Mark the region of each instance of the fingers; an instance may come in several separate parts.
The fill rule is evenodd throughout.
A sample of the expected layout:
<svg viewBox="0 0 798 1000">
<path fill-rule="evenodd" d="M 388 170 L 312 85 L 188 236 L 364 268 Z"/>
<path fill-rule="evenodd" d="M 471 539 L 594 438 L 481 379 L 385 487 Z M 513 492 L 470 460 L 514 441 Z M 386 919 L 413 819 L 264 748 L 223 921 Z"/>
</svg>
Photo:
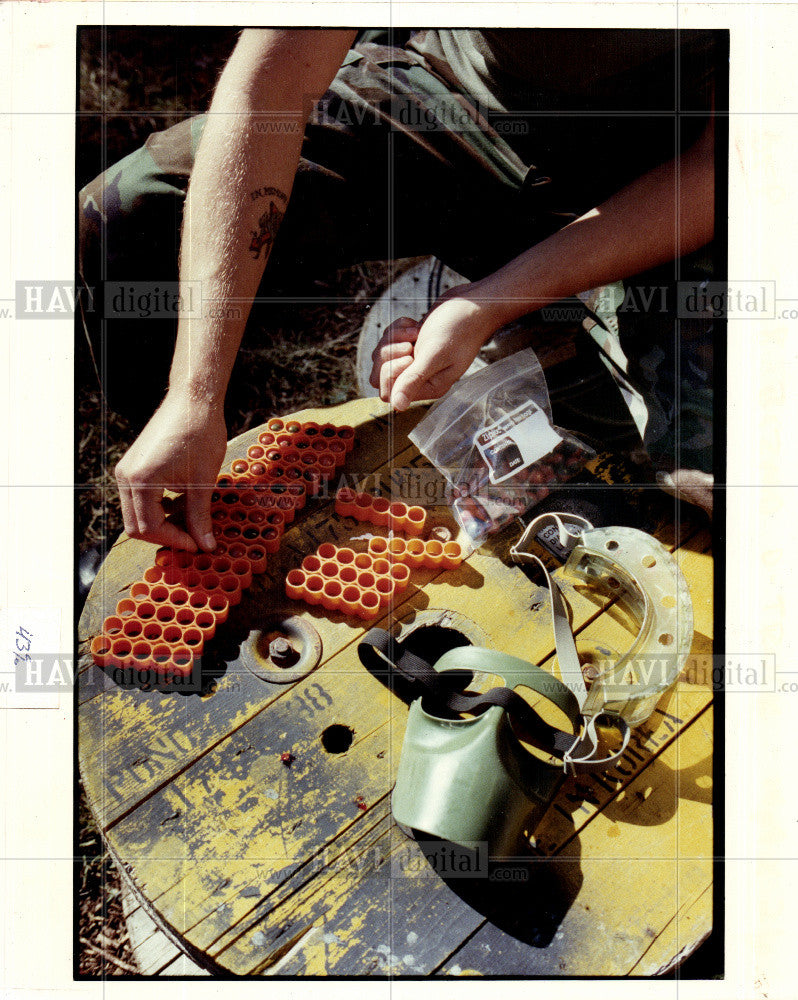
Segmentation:
<svg viewBox="0 0 798 1000">
<path fill-rule="evenodd" d="M 412 355 L 410 356 L 400 357 L 396 359 L 385 363 L 380 370 L 379 380 L 380 398 L 386 402 L 390 401 L 393 387 L 398 377 L 412 365 L 413 359 Z"/>
<path fill-rule="evenodd" d="M 371 385 L 377 388 L 381 388 L 381 373 L 384 366 L 390 364 L 400 358 L 412 356 L 414 344 L 418 336 L 420 326 L 418 322 L 407 317 L 399 318 L 387 328 L 372 354 L 373 365 L 369 380 Z"/>
<path fill-rule="evenodd" d="M 385 330 L 375 350 L 372 354 L 372 358 L 375 358 L 381 346 L 392 343 L 396 341 L 415 340 L 418 334 L 420 327 L 420 322 L 409 317 L 403 316 L 393 321 Z"/>
<path fill-rule="evenodd" d="M 138 533 L 138 523 L 136 519 L 135 511 L 132 498 L 132 491 L 126 478 L 119 465 L 116 466 L 115 473 L 120 496 L 120 504 L 123 520 L 124 531 L 131 537 L 136 537 Z"/>
<path fill-rule="evenodd" d="M 185 495 L 185 511 L 186 523 L 188 530 L 198 546 L 209 552 L 215 550 L 216 542 L 212 530 L 211 511 L 210 513 L 212 486 L 197 486 L 188 488 Z"/>
<path fill-rule="evenodd" d="M 226 432 L 222 411 L 215 407 L 188 406 L 183 398 L 168 396 L 116 468 L 125 528 L 131 537 L 194 552 L 200 547 L 212 552 L 216 547 L 211 520 L 211 494 L 226 445 Z M 164 489 L 184 492 L 180 509 L 168 505 L 176 516 L 167 519 Z"/>
<path fill-rule="evenodd" d="M 437 398 L 444 394 L 456 380 L 458 374 L 447 365 L 439 370 L 431 369 L 422 362 L 416 360 L 411 364 L 406 366 L 395 379 L 390 394 L 390 404 L 398 411 L 405 411 L 412 402 L 427 399 Z"/>
<path fill-rule="evenodd" d="M 132 537 L 162 545 L 194 551 L 199 547 L 190 535 L 166 519 L 162 503 L 163 497 L 163 488 L 141 482 L 129 484 L 136 525 L 134 532 L 128 532 Z"/>
<path fill-rule="evenodd" d="M 476 302 L 464 297 L 462 285 L 447 298 L 441 297 L 427 316 L 417 333 L 413 348 L 412 362 L 396 369 L 390 392 L 390 402 L 396 410 L 405 410 L 412 402 L 440 397 L 466 372 L 492 328 Z"/>
<path fill-rule="evenodd" d="M 395 363 L 404 359 L 412 360 L 414 345 L 408 342 L 387 345 L 381 349 L 380 355 L 374 363 L 370 377 L 370 384 L 379 389 L 382 383 L 383 373 Z"/>
<path fill-rule="evenodd" d="M 171 548 L 183 549 L 192 552 L 197 551 L 198 547 L 193 538 L 187 533 L 179 528 L 171 521 L 164 520 L 159 528 L 152 532 L 148 533 L 145 540 L 152 542 L 161 546 L 167 546 Z"/>
<path fill-rule="evenodd" d="M 446 346 L 448 338 L 442 341 L 434 321 L 427 321 L 422 328 L 423 332 L 421 337 L 414 346 L 414 355 L 407 363 L 395 368 L 388 397 L 395 410 L 405 410 L 412 402 L 424 399 L 435 398 L 443 394 L 455 380 L 456 374 L 449 377 L 448 373 L 452 367 L 451 361 L 452 349 Z"/>
</svg>

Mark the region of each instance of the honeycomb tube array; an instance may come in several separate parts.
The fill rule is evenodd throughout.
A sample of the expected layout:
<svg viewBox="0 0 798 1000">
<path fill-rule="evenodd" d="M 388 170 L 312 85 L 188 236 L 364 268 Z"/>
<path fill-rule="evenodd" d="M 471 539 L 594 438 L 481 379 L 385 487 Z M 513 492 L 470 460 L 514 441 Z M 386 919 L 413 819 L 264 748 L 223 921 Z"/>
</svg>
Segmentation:
<svg viewBox="0 0 798 1000">
<path fill-rule="evenodd" d="M 305 557 L 300 568 L 291 570 L 287 575 L 285 584 L 286 594 L 291 600 L 301 600 L 312 606 L 321 606 L 330 611 L 339 611 L 346 615 L 368 620 L 377 616 L 409 582 L 409 571 L 403 566 L 400 571 L 386 559 L 373 556 L 368 553 L 355 553 L 352 549 L 325 543 L 320 546 L 315 554 Z"/>
<path fill-rule="evenodd" d="M 454 541 L 424 540 L 414 537 L 408 539 L 376 536 L 370 539 L 367 553 L 357 553 L 349 547 L 338 547 L 330 543 L 322 543 L 314 554 L 305 557 L 300 568 L 291 570 L 286 577 L 285 590 L 288 598 L 362 619 L 372 619 L 409 583 L 411 568 L 453 569 L 463 561 L 463 554 L 460 544 Z"/>
<path fill-rule="evenodd" d="M 359 521 L 389 528 L 393 531 L 399 531 L 412 536 L 417 536 L 423 533 L 426 523 L 427 512 L 422 506 L 408 506 L 400 502 L 391 503 L 387 498 L 375 496 L 344 487 L 337 492 L 335 502 L 335 512 L 341 516 L 350 516 Z"/>
<path fill-rule="evenodd" d="M 272 418 L 244 459 L 235 460 L 218 478 L 211 500 L 212 529 L 218 545 L 212 554 L 160 548 L 153 563 L 103 623 L 101 633 L 92 639 L 89 652 L 97 666 L 145 669 L 174 676 L 190 674 L 194 662 L 257 575 L 266 571 L 268 554 L 276 554 L 286 527 L 305 503 L 338 468 L 354 446 L 355 435 L 353 427 Z"/>
<path fill-rule="evenodd" d="M 454 541 L 441 542 L 434 539 L 424 541 L 417 538 L 405 539 L 397 537 L 387 539 L 382 537 L 372 537 L 369 541 L 368 550 L 372 557 L 383 557 L 408 566 L 409 568 L 454 569 L 463 561 L 463 552 L 459 543 Z"/>
</svg>

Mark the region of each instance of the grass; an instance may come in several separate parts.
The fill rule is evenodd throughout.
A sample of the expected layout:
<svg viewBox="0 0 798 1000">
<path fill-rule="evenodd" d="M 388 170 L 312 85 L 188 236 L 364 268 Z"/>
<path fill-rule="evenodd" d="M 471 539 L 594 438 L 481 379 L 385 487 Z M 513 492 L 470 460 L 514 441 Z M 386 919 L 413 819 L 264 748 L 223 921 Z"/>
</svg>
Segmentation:
<svg viewBox="0 0 798 1000">
<path fill-rule="evenodd" d="M 167 128 L 189 115 L 206 111 L 217 77 L 234 44 L 238 32 L 191 28 L 159 29 L 88 29 L 81 34 L 77 180 L 78 189 L 106 167 L 139 146 L 153 130 Z M 359 332 L 372 300 L 390 280 L 390 265 L 377 261 L 325 275 L 312 275 L 314 296 L 334 300 L 334 305 L 288 303 L 269 306 L 268 332 L 263 319 L 253 314 L 231 381 L 226 408 L 228 436 L 234 436 L 276 414 L 284 414 L 309 405 L 334 405 L 356 396 L 355 359 Z M 76 528 L 81 551 L 97 549 L 104 555 L 123 529 L 112 469 L 135 439 L 135 431 L 128 421 L 107 409 L 85 344 L 77 338 L 76 416 L 78 420 Z M 78 803 L 78 969 L 81 975 L 101 977 L 124 976 L 137 970 L 121 906 L 120 877 L 103 844 L 80 785 Z"/>
</svg>

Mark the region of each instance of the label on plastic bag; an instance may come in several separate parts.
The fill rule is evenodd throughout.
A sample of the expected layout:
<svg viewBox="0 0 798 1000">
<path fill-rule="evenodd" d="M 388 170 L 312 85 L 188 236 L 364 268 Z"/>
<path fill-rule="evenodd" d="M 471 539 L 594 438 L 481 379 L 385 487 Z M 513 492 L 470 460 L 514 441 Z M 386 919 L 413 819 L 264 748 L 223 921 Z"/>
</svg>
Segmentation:
<svg viewBox="0 0 798 1000">
<path fill-rule="evenodd" d="M 474 442 L 488 467 L 491 483 L 499 483 L 511 477 L 549 453 L 560 443 L 561 437 L 553 428 L 547 416 L 534 402 L 527 401 L 494 423 L 483 429 L 474 437 Z"/>
</svg>

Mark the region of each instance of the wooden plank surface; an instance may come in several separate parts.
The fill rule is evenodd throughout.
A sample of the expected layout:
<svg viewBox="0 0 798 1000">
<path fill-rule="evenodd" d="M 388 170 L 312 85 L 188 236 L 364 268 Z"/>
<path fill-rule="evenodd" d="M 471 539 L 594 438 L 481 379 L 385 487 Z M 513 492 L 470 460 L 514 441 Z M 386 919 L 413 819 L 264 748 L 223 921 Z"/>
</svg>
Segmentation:
<svg viewBox="0 0 798 1000">
<path fill-rule="evenodd" d="M 693 759 L 711 713 L 706 671 L 691 665 L 645 726 L 637 729 L 626 756 L 610 774 L 568 781 L 537 831 L 534 880 L 511 887 L 520 901 L 535 887 L 552 903 L 521 930 L 495 908 L 500 879 L 465 888 L 434 878 L 420 850 L 391 820 L 389 798 L 404 732 L 406 707 L 358 663 L 354 646 L 364 627 L 287 601 L 280 593 L 284 572 L 325 539 L 342 543 L 342 531 L 374 531 L 330 516 L 329 502 L 303 512 L 266 579 L 241 611 L 242 630 L 273 607 L 301 612 L 317 627 L 325 644 L 322 665 L 294 687 L 267 684 L 237 665 L 234 650 L 214 693 L 181 697 L 89 685 L 79 715 L 81 764 L 92 806 L 113 849 L 166 926 L 225 970 L 239 974 L 396 975 L 525 974 L 534 967 L 554 976 L 597 962 L 587 974 L 616 974 L 665 962 L 671 941 L 684 945 L 684 933 L 706 933 L 705 833 L 712 829 L 706 801 L 675 797 L 673 760 Z M 420 575 L 387 618 L 419 623 L 455 609 L 488 644 L 553 668 L 547 596 L 517 568 L 503 564 L 493 546 L 477 552 L 459 570 Z M 388 433 L 383 404 L 371 399 L 323 413 L 322 420 L 360 424 L 361 449 L 346 470 L 361 476 L 421 463 L 403 434 L 417 414 L 397 433 Z M 657 536 L 676 552 L 692 592 L 696 614 L 695 657 L 711 655 L 712 593 L 708 534 L 662 523 Z M 153 548 L 126 540 L 113 552 L 81 623 L 82 636 L 90 636 L 127 577 L 130 584 L 152 560 Z M 609 602 L 595 602 L 567 584 L 564 589 L 580 639 L 621 642 L 622 627 Z M 601 882 L 619 878 L 625 849 L 646 885 L 651 879 L 678 889 L 686 872 L 702 892 L 677 904 L 666 887 L 644 904 L 635 897 L 631 875 L 601 904 Z M 602 957 L 581 942 L 594 913 L 612 922 L 626 906 L 647 921 Z M 355 736 L 346 754 L 323 752 L 319 734 L 333 723 L 351 727 Z M 685 869 L 673 844 L 682 824 L 701 863 Z M 230 461 L 257 437 L 257 429 L 230 445 Z M 286 748 L 297 757 L 289 769 L 279 759 Z M 704 756 L 688 765 L 696 772 L 707 765 Z M 667 817 L 666 802 L 680 805 Z"/>
<path fill-rule="evenodd" d="M 288 692 L 284 685 L 270 684 L 257 678 L 234 659 L 212 694 L 204 696 L 169 695 L 119 687 L 82 705 L 79 720 L 82 752 L 95 763 L 88 778 L 93 805 L 105 828 L 252 717 Z M 412 621 L 413 617 L 451 608 L 478 624 L 495 647 L 540 662 L 553 651 L 546 592 L 533 586 L 520 571 L 478 551 L 459 569 L 437 574 L 429 570 L 413 572 L 412 584 L 386 617 Z M 314 624 L 322 639 L 325 661 L 360 639 L 366 627 L 338 614 L 327 614 L 286 599 L 279 588 L 280 577 L 300 559 L 284 550 L 268 586 L 241 604 L 238 617 L 242 630 L 265 614 L 278 609 L 300 614 Z M 341 539 L 341 522 L 331 517 L 328 505 L 287 534 L 301 552 L 313 551 L 322 540 Z M 601 612 L 603 605 L 590 600 L 568 582 L 563 587 L 572 609 L 576 629 Z M 493 612 L 495 604 L 485 598 L 484 583 L 489 576 L 495 595 L 501 594 L 503 613 L 499 632 Z M 363 526 L 352 528 L 361 535 Z M 365 541 L 354 546 L 365 548 Z"/>
<path fill-rule="evenodd" d="M 272 702 L 267 713 L 250 721 L 232 739 L 226 740 L 113 829 L 114 844 L 121 856 L 143 856 L 151 860 L 139 868 L 139 877 L 146 879 L 147 893 L 180 931 L 185 898 L 198 900 L 192 916 L 211 906 L 214 914 L 229 899 L 229 911 L 222 910 L 222 919 L 233 919 L 251 906 L 251 900 L 238 896 L 244 888 L 234 877 L 222 899 L 213 889 L 229 877 L 228 862 L 235 858 L 236 844 L 264 838 L 260 827 L 264 815 L 279 815 L 282 797 L 288 792 L 278 754 L 288 748 L 299 758 L 291 770 L 296 775 L 309 759 L 316 768 L 316 754 L 307 750 L 307 732 L 314 724 L 316 737 L 326 725 L 336 722 L 352 726 L 356 733 L 380 720 L 383 740 L 388 732 L 393 738 L 378 745 L 384 756 L 370 765 L 370 775 L 376 783 L 365 790 L 360 779 L 357 743 L 346 756 L 349 801 L 361 794 L 370 803 L 369 790 L 384 794 L 390 788 L 403 736 L 405 706 L 390 699 L 382 685 L 364 671 L 348 648 L 314 675 L 316 680 L 301 683 L 288 695 L 285 709 Z M 423 594 L 433 607 L 446 608 L 455 604 L 481 626 L 495 645 L 540 660 L 550 655 L 552 643 L 546 604 L 531 616 L 527 606 L 530 584 L 524 575 L 499 564 L 496 584 L 502 588 L 504 607 L 510 611 L 502 616 L 499 632 L 493 607 L 468 587 L 464 593 L 443 574 L 429 583 Z M 193 856 L 194 844 L 206 843 L 207 817 L 195 807 L 218 792 L 217 784 L 230 791 L 234 784 L 241 792 L 235 799 L 226 794 L 217 827 L 223 833 L 233 824 L 237 830 L 235 838 L 215 835 L 207 846 L 214 859 L 184 874 L 185 862 Z M 252 772 L 253 762 L 259 766 L 267 756 L 273 783 L 266 791 L 267 799 L 253 799 L 249 786 L 260 784 L 260 771 Z M 300 815 L 319 808 L 318 802 L 297 798 L 303 787 L 293 780 L 290 787 L 296 810 Z M 569 595 L 576 618 L 580 597 L 585 617 L 596 613 L 593 604 L 575 592 Z M 477 555 L 474 560 L 486 570 L 495 560 Z M 291 850 L 301 858 L 308 845 L 299 841 Z M 259 850 L 271 859 L 274 851 L 261 840 Z M 271 744 L 270 733 L 286 734 L 277 746 Z M 153 864 L 164 850 L 172 863 Z M 192 817 L 190 826 L 181 825 L 184 814 Z M 275 875 L 274 861 L 265 865 Z M 242 811 L 242 803 L 248 801 L 251 809 Z M 190 799 L 189 805 L 181 802 L 181 795 Z M 205 937 L 196 944 L 205 948 Z M 318 773 L 310 786 L 315 790 Z"/>
<path fill-rule="evenodd" d="M 146 976 L 162 975 L 199 976 L 209 976 L 208 972 L 191 962 L 175 944 L 167 938 L 136 898 L 127 880 L 121 879 L 121 900 L 131 946 L 139 973 Z"/>
<path fill-rule="evenodd" d="M 698 947 L 705 942 L 712 930 L 712 882 L 697 895 L 692 894 L 682 903 L 674 916 L 663 930 L 652 942 L 649 948 L 631 970 L 631 976 L 656 976 L 663 975 L 678 968 L 679 964 L 695 952 Z"/>
<path fill-rule="evenodd" d="M 325 909 L 330 892 L 321 897 L 308 894 L 316 909 L 295 908 L 293 928 L 324 927 L 324 934 L 310 934 L 295 945 L 290 960 L 281 960 L 280 971 L 289 974 L 372 974 L 376 971 L 396 975 L 431 972 L 444 959 L 440 952 L 479 915 L 438 878 L 425 885 L 406 876 L 407 867 L 431 875 L 429 865 L 420 864 L 412 843 L 403 838 L 392 844 L 386 832 L 380 849 L 395 860 L 382 869 L 396 876 L 381 883 L 351 870 L 347 874 L 358 886 L 347 884 L 344 891 L 350 903 L 340 914 L 334 905 Z M 645 823 L 644 809 L 663 811 L 658 798 L 643 807 L 662 778 L 655 767 L 646 785 L 629 787 L 707 707 L 712 694 L 705 686 L 700 691 L 685 678 L 663 701 L 643 731 L 638 730 L 629 752 L 615 768 L 600 776 L 589 775 L 568 781 L 537 833 L 539 851 L 554 855 L 575 839 L 603 805 L 610 813 L 626 801 Z M 252 942 L 265 943 L 270 925 L 284 926 L 286 913 L 271 898 L 263 905 L 264 915 L 250 920 L 249 932 L 220 957 L 238 971 L 253 971 L 237 964 L 255 952 Z M 540 949 L 557 911 L 549 905 L 540 926 L 534 927 L 528 904 L 523 909 L 526 932 L 537 934 L 535 949 Z M 545 898 L 570 898 L 550 873 L 541 876 Z M 694 575 L 704 567 L 699 560 L 681 560 L 689 583 L 700 591 L 700 579 Z M 376 930 L 393 936 L 389 952 L 374 952 Z M 356 919 L 364 907 L 368 914 L 369 937 L 365 941 L 355 933 L 360 925 Z M 444 907 L 452 935 L 442 934 L 436 922 L 440 907 Z M 400 942 L 409 936 L 423 943 L 403 953 Z M 635 939 L 639 951 L 652 943 L 647 931 Z M 669 897 L 660 902 L 660 921 L 669 919 Z M 612 973 L 611 965 L 597 966 L 592 974 Z M 663 784 L 660 793 L 665 801 L 671 793 Z M 483 920 L 502 938 L 505 932 Z M 663 767 L 662 773 L 669 781 L 673 771 Z M 510 906 L 502 899 L 498 907 L 505 912 Z M 414 899 L 424 901 L 421 907 L 411 905 Z M 529 887 L 526 881 L 520 885 L 525 894 Z M 608 630 L 599 631 L 607 642 Z M 413 963 L 403 961 L 411 953 Z"/>
<path fill-rule="evenodd" d="M 440 975 L 451 975 L 466 970 L 485 975 L 622 975 L 630 973 L 651 943 L 667 929 L 685 902 L 704 898 L 712 877 L 711 789 L 699 789 L 684 773 L 694 768 L 704 774 L 712 745 L 711 708 L 707 708 L 655 761 L 631 782 L 623 799 L 597 813 L 588 826 L 550 861 L 563 867 L 558 892 L 574 899 L 546 948 L 529 947 L 523 941 L 488 922 L 441 966 Z"/>
<path fill-rule="evenodd" d="M 276 612 L 301 613 L 317 626 L 327 657 L 363 633 L 361 627 L 341 615 L 326 615 L 297 602 L 289 602 L 283 593 L 284 574 L 322 541 L 336 538 L 340 532 L 332 515 L 332 502 L 309 502 L 284 537 L 280 552 L 269 560 L 269 572 L 258 579 L 232 615 L 226 632 L 231 644 L 224 673 L 217 680 L 212 691 L 203 696 L 161 693 L 117 686 L 89 662 L 85 651 L 81 661 L 79 731 L 81 754 L 94 765 L 87 772 L 87 794 L 102 827 L 107 826 L 263 707 L 286 692 L 285 685 L 267 684 L 238 663 L 235 639 L 242 639 L 263 616 Z M 361 480 L 366 476 L 389 471 L 393 461 L 403 461 L 390 451 L 386 462 L 385 449 L 402 447 L 408 452 L 406 434 L 401 433 L 410 419 L 406 415 L 393 433 L 387 433 L 384 415 L 388 408 L 378 400 L 362 400 L 348 405 L 340 417 L 336 411 L 302 411 L 297 418 L 350 422 L 361 431 L 343 474 Z M 80 622 L 79 633 L 85 647 L 128 586 L 153 562 L 156 547 L 123 538 L 114 547 L 90 593 Z M 257 438 L 257 428 L 231 443 L 226 462 L 246 454 L 246 448 Z M 416 574 L 408 592 L 423 584 L 432 574 L 429 570 Z"/>
</svg>

